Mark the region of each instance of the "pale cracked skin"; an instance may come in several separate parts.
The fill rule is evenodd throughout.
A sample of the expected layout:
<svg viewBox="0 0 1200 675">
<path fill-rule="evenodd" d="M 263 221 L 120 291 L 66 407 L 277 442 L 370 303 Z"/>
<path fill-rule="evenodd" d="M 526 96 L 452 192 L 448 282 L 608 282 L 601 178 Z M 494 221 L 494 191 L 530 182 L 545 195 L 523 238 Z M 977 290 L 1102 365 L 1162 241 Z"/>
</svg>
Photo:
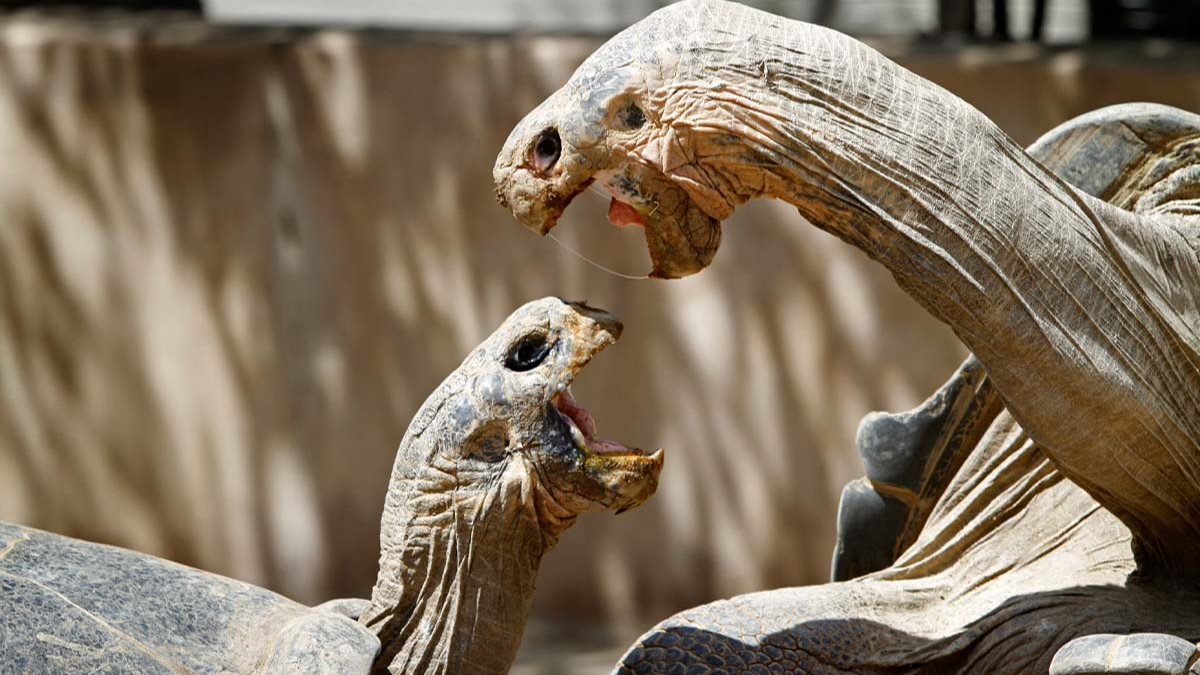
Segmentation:
<svg viewBox="0 0 1200 675">
<path fill-rule="evenodd" d="M 1200 567 L 1200 117 L 1180 111 L 1114 110 L 1098 122 L 1096 137 L 1061 135 L 1035 159 L 971 106 L 845 35 L 717 0 L 690 0 L 660 10 L 599 48 L 567 83 L 514 128 L 495 165 L 498 197 L 524 226 L 548 232 L 574 195 L 595 182 L 640 213 L 657 278 L 697 273 L 710 263 L 720 240 L 720 222 L 747 200 L 762 196 L 789 201 L 811 224 L 831 232 L 889 269 L 901 287 L 953 329 L 983 364 L 1003 406 L 937 503 L 913 545 L 890 568 L 847 583 L 753 594 L 688 611 L 654 628 L 623 658 L 622 672 L 1045 673 L 1057 648 L 1078 635 L 1148 631 L 1200 639 L 1200 603 L 1194 584 Z"/>
<path fill-rule="evenodd" d="M 549 297 L 520 307 L 439 386 L 417 413 L 398 450 L 382 517 L 380 573 L 370 600 L 336 600 L 311 609 L 267 590 L 132 551 L 82 541 L 0 522 L 0 674 L 65 675 L 93 672 L 147 675 L 366 675 L 370 673 L 507 673 L 521 640 L 539 560 L 583 511 L 635 508 L 655 491 L 664 455 L 633 450 L 596 452 L 589 438 L 580 441 L 555 403 L 590 358 L 617 340 L 623 328 L 610 313 Z"/>
</svg>

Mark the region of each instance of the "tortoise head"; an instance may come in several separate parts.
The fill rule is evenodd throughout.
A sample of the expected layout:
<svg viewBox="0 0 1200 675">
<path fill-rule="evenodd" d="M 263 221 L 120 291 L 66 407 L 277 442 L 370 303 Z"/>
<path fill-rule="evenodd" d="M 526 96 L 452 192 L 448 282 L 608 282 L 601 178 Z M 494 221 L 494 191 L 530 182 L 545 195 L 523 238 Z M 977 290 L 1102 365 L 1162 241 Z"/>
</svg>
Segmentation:
<svg viewBox="0 0 1200 675">
<path fill-rule="evenodd" d="M 624 510 L 639 505 L 655 491 L 663 459 L 662 450 L 652 453 L 597 438 L 592 416 L 574 400 L 569 388 L 579 371 L 599 352 L 619 338 L 623 326 L 609 313 L 577 303 L 548 298 L 528 303 L 517 310 L 487 339 L 474 350 L 428 401 L 409 430 L 396 465 L 424 491 L 442 498 L 425 502 L 456 513 L 457 522 L 471 522 L 497 508 L 510 516 L 523 513 L 539 521 L 547 546 L 581 512 L 611 508 Z"/>
<path fill-rule="evenodd" d="M 375 663 L 397 674 L 433 672 L 430 664 L 440 664 L 438 672 L 506 673 L 516 655 L 541 557 L 581 512 L 611 508 L 621 510 L 638 506 L 656 490 L 664 452 L 649 453 L 597 438 L 593 419 L 572 397 L 569 387 L 577 374 L 595 355 L 618 339 L 623 327 L 611 314 L 582 304 L 548 297 L 522 306 L 470 354 L 424 403 L 409 427 L 394 463 L 382 521 L 380 570 L 369 607 L 359 620 L 375 631 L 383 645 Z"/>
<path fill-rule="evenodd" d="M 542 235 L 550 231 L 573 198 L 594 183 L 611 195 L 609 221 L 619 226 L 642 225 L 653 265 L 652 276 L 672 279 L 698 272 L 710 263 L 720 242 L 720 224 L 733 210 L 696 175 L 697 168 L 676 118 L 699 102 L 678 86 L 664 86 L 675 79 L 685 44 L 676 33 L 687 26 L 677 19 L 690 10 L 673 6 L 660 11 L 620 33 L 589 57 L 565 85 L 529 114 L 514 128 L 499 154 L 493 173 L 499 201 L 526 227 Z"/>
</svg>

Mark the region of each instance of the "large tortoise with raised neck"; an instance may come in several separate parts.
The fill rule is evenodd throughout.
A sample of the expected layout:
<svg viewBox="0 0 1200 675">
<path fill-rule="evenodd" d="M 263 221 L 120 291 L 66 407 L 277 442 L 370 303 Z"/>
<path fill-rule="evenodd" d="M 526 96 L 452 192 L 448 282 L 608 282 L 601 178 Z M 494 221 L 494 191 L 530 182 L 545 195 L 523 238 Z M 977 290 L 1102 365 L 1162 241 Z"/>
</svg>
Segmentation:
<svg viewBox="0 0 1200 675">
<path fill-rule="evenodd" d="M 655 492 L 663 451 L 650 454 L 596 438 L 593 419 L 567 389 L 580 369 L 621 335 L 622 327 L 608 312 L 550 297 L 519 308 L 438 387 L 416 414 L 397 452 L 382 519 L 380 572 L 370 600 L 337 600 L 311 609 L 264 589 L 139 553 L 0 522 L 0 674 L 9 675 L 77 675 L 81 673 L 156 675 L 320 675 L 507 673 L 519 645 L 540 560 L 582 511 L 634 508 Z"/>
<path fill-rule="evenodd" d="M 845 35 L 719 0 L 690 0 L 662 9 L 610 40 L 512 131 L 494 167 L 498 198 L 524 226 L 545 234 L 577 193 L 594 184 L 613 195 L 608 217 L 615 225 L 642 225 L 657 278 L 694 275 L 710 264 L 721 240 L 721 222 L 752 197 L 778 198 L 794 204 L 807 221 L 843 239 L 889 269 L 901 287 L 955 332 L 977 357 L 923 407 L 908 414 L 870 416 L 858 435 L 868 474 L 844 493 L 834 584 L 751 594 L 682 612 L 646 633 L 621 661 L 620 673 L 1056 673 L 1166 673 L 1181 675 L 1194 665 L 1200 630 L 1200 116 L 1163 106 L 1134 104 L 1105 109 L 1068 122 L 1024 151 L 975 108 Z"/>
</svg>

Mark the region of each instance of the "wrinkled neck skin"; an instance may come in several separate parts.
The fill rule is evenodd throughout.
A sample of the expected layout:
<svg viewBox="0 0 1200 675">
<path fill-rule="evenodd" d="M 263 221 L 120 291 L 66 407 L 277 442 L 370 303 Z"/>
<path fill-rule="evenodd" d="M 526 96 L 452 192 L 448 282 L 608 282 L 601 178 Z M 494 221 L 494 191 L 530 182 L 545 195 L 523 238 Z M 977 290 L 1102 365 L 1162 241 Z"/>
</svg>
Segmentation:
<svg viewBox="0 0 1200 675">
<path fill-rule="evenodd" d="M 381 566 L 369 608 L 360 619 L 380 637 L 382 650 L 373 670 L 377 675 L 477 673 L 483 675 L 507 673 L 520 644 L 540 559 L 575 518 L 532 478 L 536 472 L 522 463 L 530 461 L 519 452 L 513 455 L 503 477 L 482 490 L 463 492 L 456 477 L 464 469 L 435 453 L 435 459 L 412 475 L 403 459 L 423 456 L 402 445 L 387 496 L 381 531 Z"/>
<path fill-rule="evenodd" d="M 897 66 L 868 47 L 838 33 L 735 6 L 696 4 L 692 10 L 727 13 L 691 39 L 664 70 L 673 73 L 659 90 L 648 92 L 651 109 L 661 112 L 659 140 L 642 150 L 643 160 L 662 168 L 710 215 L 721 220 L 750 198 L 767 197 L 790 201 L 810 223 L 833 233 L 887 267 L 902 287 L 955 332 L 987 367 L 1010 409 L 1032 436 L 1049 451 L 1059 468 L 1121 518 L 1138 535 L 1137 554 L 1142 565 L 1182 571 L 1197 569 L 1200 550 L 1185 552 L 1180 542 L 1200 542 L 1199 472 L 1179 458 L 1195 457 L 1200 436 L 1200 368 L 1196 293 L 1162 284 L 1161 259 L 1175 264 L 1182 279 L 1197 279 L 1197 254 L 1184 235 L 1180 219 L 1134 215 L 1077 192 L 1034 161 L 981 113 L 942 89 Z"/>
</svg>

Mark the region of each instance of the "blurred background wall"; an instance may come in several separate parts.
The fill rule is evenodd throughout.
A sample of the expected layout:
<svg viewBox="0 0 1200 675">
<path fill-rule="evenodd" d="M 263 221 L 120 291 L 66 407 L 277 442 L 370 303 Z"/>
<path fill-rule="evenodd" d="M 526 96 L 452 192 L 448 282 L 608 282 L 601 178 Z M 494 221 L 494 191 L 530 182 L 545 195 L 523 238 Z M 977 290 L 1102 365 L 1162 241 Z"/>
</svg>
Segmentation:
<svg viewBox="0 0 1200 675">
<path fill-rule="evenodd" d="M 910 408 L 934 390 L 966 355 L 958 341 L 898 290 L 887 274 L 778 203 L 751 203 L 726 224 L 723 249 L 707 273 L 679 282 L 630 281 L 603 272 L 517 226 L 493 200 L 493 157 L 514 123 L 566 79 L 603 37 L 214 26 L 193 13 L 24 10 L 0 14 L 0 519 L 134 548 L 263 585 L 305 602 L 368 594 L 376 570 L 379 515 L 394 450 L 422 399 L 514 308 L 527 300 L 555 294 L 611 309 L 627 323 L 626 337 L 585 372 L 574 389 L 608 436 L 669 451 L 658 496 L 629 514 L 584 517 L 542 563 L 528 648 L 517 673 L 604 672 L 628 637 L 677 609 L 737 593 L 827 580 L 837 498 L 844 483 L 862 473 L 852 442 L 857 422 L 869 410 Z M 891 38 L 877 43 L 891 57 L 969 100 L 1025 145 L 1062 120 L 1106 104 L 1146 99 L 1200 111 L 1200 49 L 1176 42 L 1144 41 L 1053 48 L 1035 44 L 940 44 Z M 617 270 L 642 273 L 641 246 L 605 223 L 605 199 L 584 194 L 555 232 Z"/>
</svg>

